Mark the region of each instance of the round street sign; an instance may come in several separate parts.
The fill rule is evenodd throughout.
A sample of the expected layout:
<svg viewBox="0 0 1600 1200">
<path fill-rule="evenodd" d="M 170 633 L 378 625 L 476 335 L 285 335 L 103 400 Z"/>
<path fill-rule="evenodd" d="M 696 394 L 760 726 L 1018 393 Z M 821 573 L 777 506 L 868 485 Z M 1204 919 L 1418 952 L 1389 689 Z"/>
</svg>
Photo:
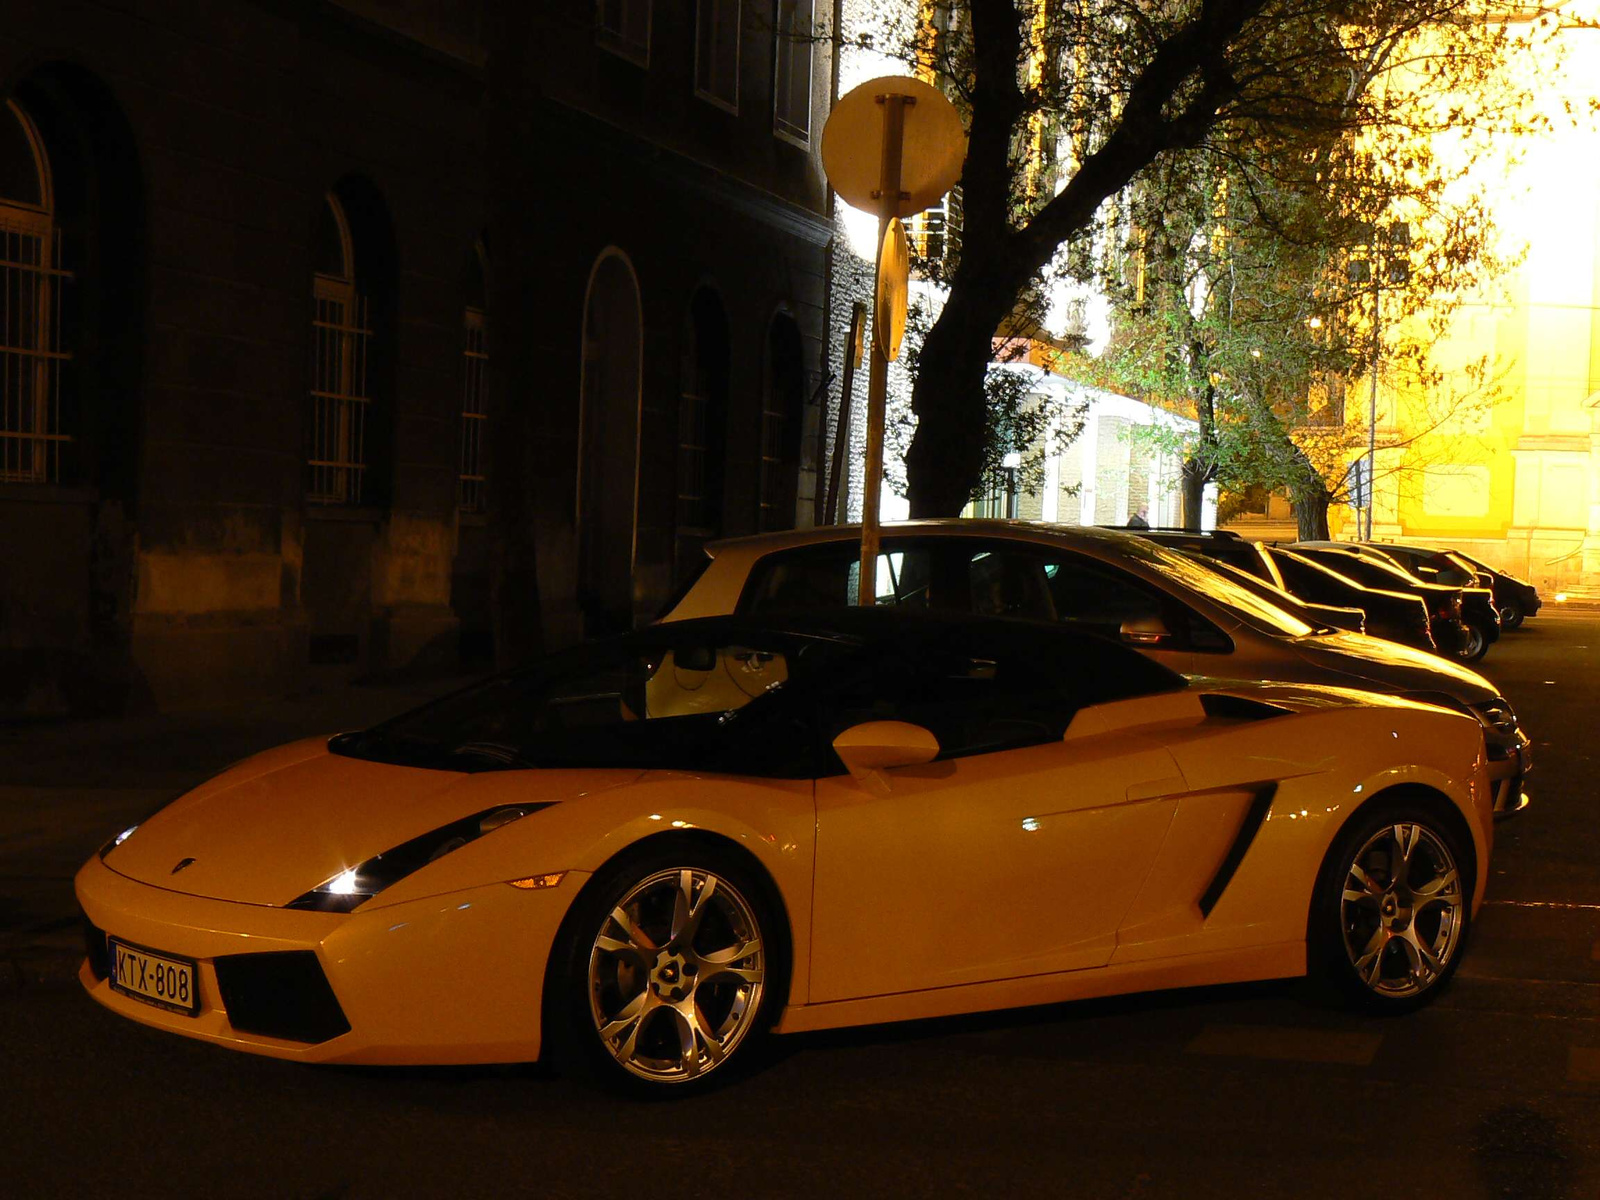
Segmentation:
<svg viewBox="0 0 1600 1200">
<path fill-rule="evenodd" d="M 966 139 L 959 114 L 942 92 L 918 78 L 889 76 L 870 80 L 851 90 L 835 104 L 823 131 L 821 149 L 824 167 L 830 183 L 846 202 L 857 208 L 882 215 L 909 216 L 933 205 L 959 180 L 966 149 Z M 878 197 L 883 158 L 884 107 L 879 97 L 892 94 L 908 96 L 913 102 L 905 106 L 901 169 L 901 199 L 889 213 Z"/>
<path fill-rule="evenodd" d="M 906 230 L 898 218 L 888 221 L 878 259 L 878 286 L 874 316 L 874 330 L 886 360 L 891 362 L 897 359 L 907 321 L 909 257 Z"/>
</svg>

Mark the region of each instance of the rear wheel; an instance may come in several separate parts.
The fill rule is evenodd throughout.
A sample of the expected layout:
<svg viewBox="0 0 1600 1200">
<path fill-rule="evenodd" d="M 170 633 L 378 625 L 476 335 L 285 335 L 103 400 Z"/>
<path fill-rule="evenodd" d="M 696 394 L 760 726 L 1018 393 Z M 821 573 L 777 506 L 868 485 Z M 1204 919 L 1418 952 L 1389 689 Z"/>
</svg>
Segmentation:
<svg viewBox="0 0 1600 1200">
<path fill-rule="evenodd" d="M 1464 849 L 1451 826 L 1422 805 L 1406 804 L 1386 808 L 1354 821 L 1342 834 L 1326 859 L 1314 901 L 1309 941 L 1318 967 L 1347 998 L 1368 1010 L 1396 1013 L 1409 1011 L 1430 1001 L 1455 972 L 1468 931 L 1472 882 Z"/>
<path fill-rule="evenodd" d="M 782 937 L 763 880 L 733 856 L 705 846 L 679 846 L 626 858 L 595 882 L 569 923 L 561 994 L 567 1036 L 585 1064 L 606 1083 L 637 1094 L 672 1097 L 700 1090 L 751 1064 L 775 1016 L 782 973 Z"/>
<path fill-rule="evenodd" d="M 1526 614 L 1520 602 L 1515 599 L 1510 599 L 1501 609 L 1500 613 L 1503 629 L 1514 630 L 1521 626 L 1525 618 Z"/>
</svg>

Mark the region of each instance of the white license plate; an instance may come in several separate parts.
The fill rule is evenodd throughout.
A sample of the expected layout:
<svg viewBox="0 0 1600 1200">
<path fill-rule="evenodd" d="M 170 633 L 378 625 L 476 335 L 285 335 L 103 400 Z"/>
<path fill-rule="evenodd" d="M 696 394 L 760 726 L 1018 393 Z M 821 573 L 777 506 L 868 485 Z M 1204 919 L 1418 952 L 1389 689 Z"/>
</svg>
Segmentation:
<svg viewBox="0 0 1600 1200">
<path fill-rule="evenodd" d="M 132 998 L 171 1011 L 193 1016 L 199 1013 L 197 970 L 193 961 L 156 952 L 108 938 L 111 973 L 109 982 L 113 989 Z"/>
</svg>

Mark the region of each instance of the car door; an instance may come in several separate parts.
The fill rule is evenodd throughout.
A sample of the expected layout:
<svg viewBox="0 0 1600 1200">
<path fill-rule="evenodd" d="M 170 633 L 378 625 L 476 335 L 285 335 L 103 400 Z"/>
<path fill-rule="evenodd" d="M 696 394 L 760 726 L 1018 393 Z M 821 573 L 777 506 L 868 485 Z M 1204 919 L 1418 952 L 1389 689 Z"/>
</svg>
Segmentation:
<svg viewBox="0 0 1600 1200">
<path fill-rule="evenodd" d="M 834 1001 L 1102 966 L 1115 950 L 1117 929 L 1146 876 L 1184 785 L 1174 759 L 1159 742 L 1133 733 L 1062 740 L 1063 731 L 1080 705 L 1093 700 L 1097 677 L 1102 685 L 1126 687 L 1128 675 L 1151 668 L 1120 647 L 1099 647 L 1128 669 L 1094 670 L 1053 657 L 1038 629 L 1019 624 L 1009 648 L 946 644 L 926 650 L 916 662 L 891 662 L 825 701 L 822 725 L 826 738 L 865 720 L 907 720 L 935 732 L 943 753 L 932 763 L 882 772 L 887 787 L 873 787 L 841 772 L 818 780 L 811 1002 Z"/>
</svg>

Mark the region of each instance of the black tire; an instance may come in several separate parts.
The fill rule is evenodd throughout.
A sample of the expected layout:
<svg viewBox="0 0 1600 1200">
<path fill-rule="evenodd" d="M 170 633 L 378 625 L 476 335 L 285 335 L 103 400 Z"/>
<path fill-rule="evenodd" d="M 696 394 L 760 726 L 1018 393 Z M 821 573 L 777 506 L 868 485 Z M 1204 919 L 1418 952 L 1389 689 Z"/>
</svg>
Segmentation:
<svg viewBox="0 0 1600 1200">
<path fill-rule="evenodd" d="M 1471 840 L 1454 821 L 1444 819 L 1430 804 L 1399 800 L 1357 815 L 1331 845 L 1316 884 L 1308 926 L 1308 964 L 1312 973 L 1353 1006 L 1378 1014 L 1401 1014 L 1428 1004 L 1448 983 L 1464 954 L 1469 928 L 1474 875 Z M 1396 875 L 1394 857 L 1401 848 L 1400 830 L 1422 830 L 1413 840 L 1409 869 Z M 1370 894 L 1371 900 L 1347 898 L 1356 891 Z M 1354 867 L 1370 882 L 1361 885 Z"/>
<path fill-rule="evenodd" d="M 1478 662 L 1487 654 L 1491 641 L 1488 632 L 1482 625 L 1475 622 L 1465 622 L 1462 644 L 1456 655 L 1463 662 Z"/>
<path fill-rule="evenodd" d="M 617 859 L 592 879 L 565 919 L 552 959 L 545 1006 L 545 1057 L 625 1094 L 648 1099 L 680 1098 L 719 1086 L 756 1067 L 787 994 L 789 940 L 771 880 L 736 853 L 704 841 L 685 839 L 651 845 Z M 620 909 L 629 917 L 631 929 L 612 916 Z M 681 914 L 677 906 L 679 893 L 686 897 Z"/>
<path fill-rule="evenodd" d="M 1510 599 L 1501 609 L 1500 613 L 1503 630 L 1514 630 L 1520 628 L 1524 621 L 1526 614 L 1522 604 L 1517 599 Z"/>
</svg>

